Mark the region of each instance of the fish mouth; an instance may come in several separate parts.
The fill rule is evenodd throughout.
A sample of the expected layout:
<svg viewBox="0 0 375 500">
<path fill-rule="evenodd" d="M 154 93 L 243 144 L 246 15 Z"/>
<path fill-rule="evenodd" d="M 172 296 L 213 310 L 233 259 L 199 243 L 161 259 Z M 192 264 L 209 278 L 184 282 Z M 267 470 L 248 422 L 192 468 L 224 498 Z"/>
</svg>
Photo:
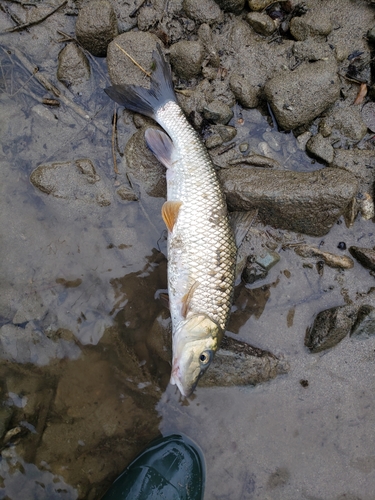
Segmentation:
<svg viewBox="0 0 375 500">
<path fill-rule="evenodd" d="M 178 388 L 182 396 L 186 398 L 190 397 L 194 391 L 196 384 L 195 384 L 191 387 L 185 387 L 181 379 L 181 373 L 179 365 L 175 363 L 173 363 L 173 367 L 170 380 L 171 385 L 177 385 Z"/>
</svg>

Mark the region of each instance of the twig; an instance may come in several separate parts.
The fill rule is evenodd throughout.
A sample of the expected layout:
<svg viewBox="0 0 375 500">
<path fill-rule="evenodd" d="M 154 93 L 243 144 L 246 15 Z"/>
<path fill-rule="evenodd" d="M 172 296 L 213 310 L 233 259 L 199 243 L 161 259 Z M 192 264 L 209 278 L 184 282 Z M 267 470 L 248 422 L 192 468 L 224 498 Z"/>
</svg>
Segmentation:
<svg viewBox="0 0 375 500">
<path fill-rule="evenodd" d="M 18 26 L 22 23 L 22 22 L 18 16 L 12 12 L 11 12 L 9 8 L 5 5 L 0 4 L 0 7 L 3 12 L 9 16 L 14 23 Z"/>
<path fill-rule="evenodd" d="M 115 106 L 113 115 L 112 126 L 112 142 L 111 140 L 112 146 L 112 153 L 113 157 L 114 171 L 117 176 L 119 173 L 117 165 L 116 154 L 115 142 L 116 132 L 117 119 L 117 115 L 116 104 Z"/>
<path fill-rule="evenodd" d="M 36 7 L 37 5 L 36 3 L 30 2 L 24 2 L 21 0 L 6 0 L 9 2 L 18 4 L 22 6 L 32 6 Z"/>
<path fill-rule="evenodd" d="M 6 32 L 13 32 L 22 30 L 39 23 L 43 21 L 67 4 L 68 0 L 64 0 L 62 3 L 42 17 L 34 21 L 31 21 L 27 23 L 19 25 L 8 29 L 4 31 Z"/>
<path fill-rule="evenodd" d="M 151 74 L 145 70 L 142 66 L 140 66 L 138 62 L 133 58 L 120 46 L 116 43 L 115 44 L 121 51 L 125 53 L 125 54 L 139 69 L 149 77 L 151 77 Z"/>
</svg>

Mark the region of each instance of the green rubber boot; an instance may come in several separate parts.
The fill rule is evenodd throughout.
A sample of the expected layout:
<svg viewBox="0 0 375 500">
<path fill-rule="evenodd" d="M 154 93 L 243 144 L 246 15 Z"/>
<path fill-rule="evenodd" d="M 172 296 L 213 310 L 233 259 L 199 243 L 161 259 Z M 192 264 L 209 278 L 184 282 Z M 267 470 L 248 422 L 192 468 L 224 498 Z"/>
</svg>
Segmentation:
<svg viewBox="0 0 375 500">
<path fill-rule="evenodd" d="M 198 447 L 189 439 L 185 436 L 179 435 L 172 435 L 153 441 L 125 470 L 116 480 L 101 500 L 203 500 L 205 477 L 205 465 L 202 453 Z"/>
</svg>

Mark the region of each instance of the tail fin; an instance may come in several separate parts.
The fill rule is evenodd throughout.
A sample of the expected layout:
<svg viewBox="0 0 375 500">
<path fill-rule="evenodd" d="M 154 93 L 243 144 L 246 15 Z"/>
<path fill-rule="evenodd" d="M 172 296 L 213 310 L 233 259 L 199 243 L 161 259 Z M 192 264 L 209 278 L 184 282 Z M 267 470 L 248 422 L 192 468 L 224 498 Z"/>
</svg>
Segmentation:
<svg viewBox="0 0 375 500">
<path fill-rule="evenodd" d="M 143 87 L 123 84 L 106 88 L 105 91 L 109 97 L 121 105 L 128 109 L 142 114 L 154 118 L 156 110 L 169 101 L 176 101 L 176 97 L 173 88 L 171 71 L 168 63 L 167 63 L 164 58 L 159 44 L 153 52 L 153 57 L 156 67 L 151 76 L 151 85 L 149 89 Z"/>
</svg>

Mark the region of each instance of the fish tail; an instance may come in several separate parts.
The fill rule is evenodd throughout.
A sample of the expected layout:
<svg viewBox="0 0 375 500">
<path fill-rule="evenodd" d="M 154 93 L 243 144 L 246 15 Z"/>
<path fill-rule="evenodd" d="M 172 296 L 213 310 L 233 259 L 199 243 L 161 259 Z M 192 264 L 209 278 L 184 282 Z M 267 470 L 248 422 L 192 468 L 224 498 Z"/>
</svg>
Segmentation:
<svg viewBox="0 0 375 500">
<path fill-rule="evenodd" d="M 156 66 L 150 78 L 151 82 L 150 88 L 146 88 L 139 86 L 122 84 L 109 87 L 104 90 L 114 101 L 128 109 L 150 117 L 155 118 L 156 111 L 168 101 L 172 101 L 176 102 L 176 98 L 173 87 L 171 71 L 169 64 L 165 60 L 159 44 L 158 44 L 152 55 Z"/>
</svg>

